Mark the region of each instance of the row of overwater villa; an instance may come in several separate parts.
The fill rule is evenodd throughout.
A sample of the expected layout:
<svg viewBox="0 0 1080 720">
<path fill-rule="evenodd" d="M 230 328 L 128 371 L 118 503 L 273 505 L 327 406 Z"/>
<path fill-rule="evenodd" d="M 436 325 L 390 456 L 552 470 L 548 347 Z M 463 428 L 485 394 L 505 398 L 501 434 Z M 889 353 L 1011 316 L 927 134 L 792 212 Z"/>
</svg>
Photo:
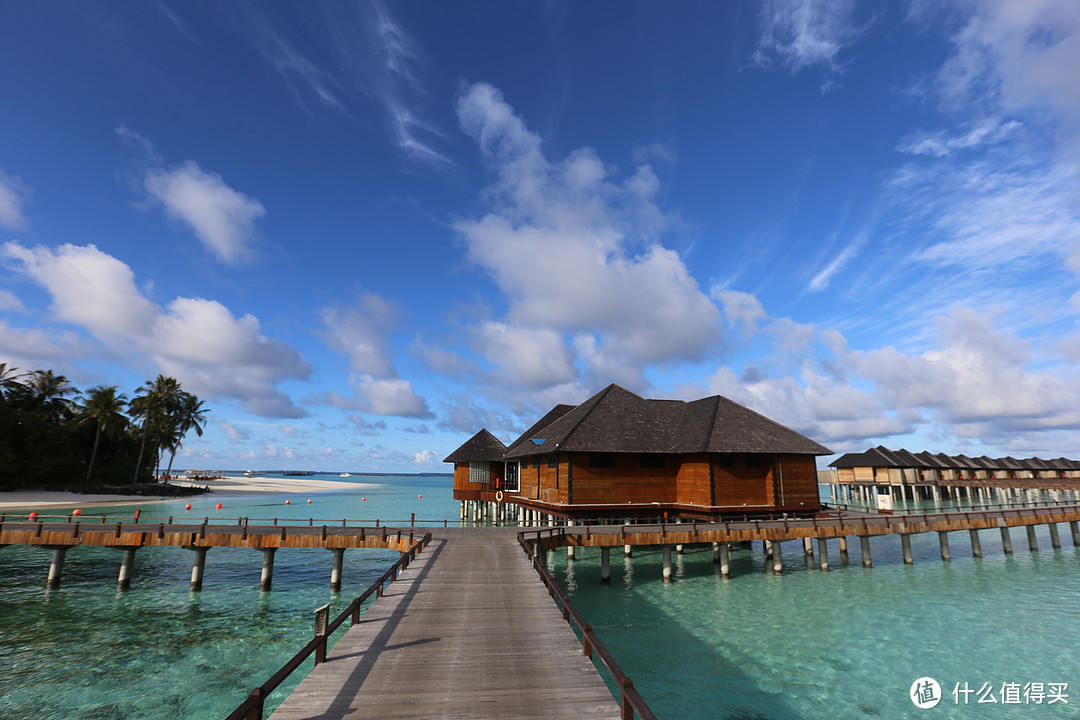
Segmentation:
<svg viewBox="0 0 1080 720">
<path fill-rule="evenodd" d="M 829 485 L 833 502 L 874 502 L 876 497 L 914 501 L 918 500 L 969 499 L 986 503 L 1011 501 L 1025 498 L 1032 499 L 1045 490 L 1055 499 L 1080 499 L 1080 461 L 1064 458 L 1046 460 L 1035 457 L 1025 459 L 978 457 L 892 450 L 879 446 L 862 453 L 848 453 L 829 464 L 834 470 L 819 471 L 819 482 Z"/>
</svg>

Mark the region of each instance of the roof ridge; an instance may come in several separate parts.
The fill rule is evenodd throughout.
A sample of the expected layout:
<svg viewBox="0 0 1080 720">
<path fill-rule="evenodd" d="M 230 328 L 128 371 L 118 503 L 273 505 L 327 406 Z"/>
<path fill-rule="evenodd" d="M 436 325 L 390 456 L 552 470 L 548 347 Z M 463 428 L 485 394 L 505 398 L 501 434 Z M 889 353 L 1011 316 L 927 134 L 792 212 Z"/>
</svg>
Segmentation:
<svg viewBox="0 0 1080 720">
<path fill-rule="evenodd" d="M 591 407 L 581 415 L 582 416 L 568 431 L 563 434 L 564 441 L 572 435 L 600 404 L 607 396 L 613 388 L 618 386 L 612 383 L 591 399 L 595 399 Z"/>
</svg>

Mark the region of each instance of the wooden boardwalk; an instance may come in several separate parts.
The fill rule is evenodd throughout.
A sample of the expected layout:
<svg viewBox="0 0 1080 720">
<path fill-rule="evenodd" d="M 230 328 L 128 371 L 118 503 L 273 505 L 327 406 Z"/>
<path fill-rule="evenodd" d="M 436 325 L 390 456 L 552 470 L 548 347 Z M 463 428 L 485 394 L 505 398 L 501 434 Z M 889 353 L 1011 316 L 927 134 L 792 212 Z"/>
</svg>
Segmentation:
<svg viewBox="0 0 1080 720">
<path fill-rule="evenodd" d="M 581 646 L 515 540 L 516 528 L 505 531 L 489 528 L 481 530 L 435 530 L 432 542 L 328 653 L 326 662 L 316 667 L 271 716 L 272 720 L 335 720 L 339 718 L 421 719 L 448 718 L 526 718 L 537 719 L 620 718 L 619 708 L 591 661 L 582 655 Z"/>
</svg>

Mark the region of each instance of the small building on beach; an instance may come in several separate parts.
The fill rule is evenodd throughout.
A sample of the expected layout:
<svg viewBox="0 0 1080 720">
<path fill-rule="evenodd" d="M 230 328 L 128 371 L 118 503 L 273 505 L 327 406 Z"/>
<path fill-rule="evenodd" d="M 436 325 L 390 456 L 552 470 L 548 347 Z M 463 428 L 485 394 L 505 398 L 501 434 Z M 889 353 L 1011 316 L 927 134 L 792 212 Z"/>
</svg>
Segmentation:
<svg viewBox="0 0 1080 720">
<path fill-rule="evenodd" d="M 728 516 L 777 514 L 812 515 L 820 509 L 815 458 L 832 452 L 807 437 L 720 395 L 689 401 L 644 398 L 613 383 L 579 405 L 556 405 L 506 448 L 501 458 L 504 465 L 502 486 L 475 495 L 458 482 L 459 462 L 476 462 L 469 447 L 481 445 L 476 435 L 446 459 L 455 463 L 455 496 L 456 500 L 509 502 L 558 517 L 677 517 L 707 519 Z M 495 447 L 485 439 L 489 451 Z"/>
</svg>

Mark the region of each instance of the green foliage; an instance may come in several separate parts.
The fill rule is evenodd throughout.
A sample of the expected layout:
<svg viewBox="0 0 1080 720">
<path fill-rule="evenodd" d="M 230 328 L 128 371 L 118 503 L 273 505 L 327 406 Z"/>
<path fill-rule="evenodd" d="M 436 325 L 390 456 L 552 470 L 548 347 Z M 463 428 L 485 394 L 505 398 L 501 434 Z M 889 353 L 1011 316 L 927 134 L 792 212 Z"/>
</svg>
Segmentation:
<svg viewBox="0 0 1080 720">
<path fill-rule="evenodd" d="M 195 430 L 200 437 L 207 418 L 203 401 L 181 389 L 178 380 L 161 376 L 138 389 L 131 403 L 115 386 L 98 386 L 90 389 L 81 403 L 74 400 L 83 394 L 64 377 L 46 369 L 25 373 L 0 362 L 0 489 L 66 487 L 77 485 L 123 485 L 135 480 L 144 482 L 153 481 L 153 466 L 142 466 L 142 455 L 148 450 L 158 460 L 167 449 L 175 455 L 188 431 Z"/>
</svg>

